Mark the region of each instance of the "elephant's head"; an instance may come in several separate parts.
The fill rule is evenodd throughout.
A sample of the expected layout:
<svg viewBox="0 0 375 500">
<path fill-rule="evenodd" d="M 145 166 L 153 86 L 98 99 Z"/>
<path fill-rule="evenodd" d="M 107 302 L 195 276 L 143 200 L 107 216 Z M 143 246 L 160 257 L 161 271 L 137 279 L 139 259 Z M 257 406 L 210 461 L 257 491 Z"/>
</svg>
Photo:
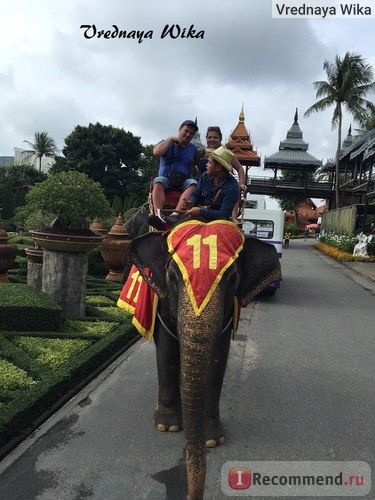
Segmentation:
<svg viewBox="0 0 375 500">
<path fill-rule="evenodd" d="M 212 356 L 213 344 L 233 313 L 234 296 L 238 297 L 239 304 L 243 307 L 275 279 L 281 279 L 280 264 L 274 247 L 255 238 L 250 237 L 244 239 L 235 226 L 228 223 L 240 243 L 238 258 L 230 261 L 225 267 L 220 280 L 210 288 L 210 299 L 200 309 L 192 298 L 192 287 L 189 282 L 196 278 L 199 287 L 206 279 L 205 267 L 211 266 L 212 260 L 206 265 L 196 265 L 195 275 L 187 279 L 184 266 L 180 265 L 179 259 L 171 256 L 170 240 L 158 232 L 151 232 L 133 240 L 129 247 L 129 257 L 139 270 L 144 278 L 159 296 L 159 303 L 162 313 L 179 337 L 181 358 L 181 389 L 183 417 L 186 440 L 185 460 L 186 459 L 189 498 L 193 499 L 203 498 L 206 457 L 204 423 L 204 412 L 209 365 Z M 211 240 L 204 239 L 215 257 L 221 250 L 220 237 L 215 240 L 215 249 L 210 246 Z M 196 259 L 200 256 L 199 249 L 194 244 L 196 240 L 189 235 L 188 244 Z M 146 267 L 151 271 L 151 278 L 143 271 Z"/>
</svg>

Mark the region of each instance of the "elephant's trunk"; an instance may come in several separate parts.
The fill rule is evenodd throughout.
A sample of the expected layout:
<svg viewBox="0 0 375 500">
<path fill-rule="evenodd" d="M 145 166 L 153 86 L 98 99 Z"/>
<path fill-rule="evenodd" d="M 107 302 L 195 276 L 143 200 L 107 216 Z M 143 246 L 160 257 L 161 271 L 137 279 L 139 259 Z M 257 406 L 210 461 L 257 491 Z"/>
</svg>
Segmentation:
<svg viewBox="0 0 375 500">
<path fill-rule="evenodd" d="M 203 499 L 203 495 L 206 470 L 205 419 L 204 413 L 207 396 L 208 377 L 215 336 L 220 333 L 223 318 L 222 309 L 219 305 L 218 298 L 219 293 L 216 293 L 199 317 L 195 316 L 189 299 L 185 291 L 181 291 L 179 309 L 184 311 L 184 315 L 178 315 L 178 330 L 180 339 L 181 359 L 181 385 L 183 418 L 186 442 L 185 455 L 187 473 L 188 493 L 188 500 L 194 500 Z"/>
</svg>

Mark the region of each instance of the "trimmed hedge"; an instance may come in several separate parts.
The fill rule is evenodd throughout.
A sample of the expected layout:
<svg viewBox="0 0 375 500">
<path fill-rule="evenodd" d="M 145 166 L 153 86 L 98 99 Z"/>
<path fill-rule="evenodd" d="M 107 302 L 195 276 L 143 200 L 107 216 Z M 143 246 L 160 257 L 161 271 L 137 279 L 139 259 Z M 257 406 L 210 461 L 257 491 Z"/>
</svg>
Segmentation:
<svg viewBox="0 0 375 500">
<path fill-rule="evenodd" d="M 31 311 L 46 314 L 49 318 L 52 310 L 54 316 L 59 318 L 60 308 L 45 294 L 39 293 L 23 284 L 5 283 L 0 285 L 0 315 L 3 320 L 3 313 L 7 311 L 7 317 L 18 315 L 23 330 L 14 328 L 17 321 L 10 322 L 12 328 L 6 329 L 0 325 L 0 449 L 0 460 L 10 448 L 21 441 L 38 425 L 76 392 L 84 384 L 95 376 L 112 360 L 138 339 L 139 335 L 131 323 L 131 315 L 117 309 L 116 304 L 122 285 L 89 276 L 88 283 L 87 310 L 85 319 L 66 319 L 61 328 L 52 330 L 32 330 L 30 316 Z M 50 328 L 52 319 L 48 319 L 48 325 Z M 42 303 L 45 307 L 39 310 Z"/>
<path fill-rule="evenodd" d="M 61 313 L 61 307 L 45 293 L 37 291 L 27 285 L 10 283 L 0 283 L 0 329 L 24 331 L 26 330 L 37 331 L 49 331 L 58 330 L 62 324 Z"/>
</svg>

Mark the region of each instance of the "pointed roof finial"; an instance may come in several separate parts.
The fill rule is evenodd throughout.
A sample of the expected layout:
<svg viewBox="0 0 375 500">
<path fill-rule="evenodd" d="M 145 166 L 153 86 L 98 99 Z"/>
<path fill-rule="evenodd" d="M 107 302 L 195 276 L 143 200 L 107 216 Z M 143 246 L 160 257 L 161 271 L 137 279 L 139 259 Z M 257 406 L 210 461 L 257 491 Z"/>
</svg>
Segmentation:
<svg viewBox="0 0 375 500">
<path fill-rule="evenodd" d="M 348 132 L 348 136 L 351 136 L 351 124 L 350 124 Z"/>
<path fill-rule="evenodd" d="M 294 118 L 294 124 L 298 124 L 298 108 L 296 108 L 296 110 Z"/>
<path fill-rule="evenodd" d="M 242 102 L 242 108 L 239 116 L 239 120 L 240 122 L 244 122 L 245 120 L 244 110 L 244 106 Z"/>
</svg>

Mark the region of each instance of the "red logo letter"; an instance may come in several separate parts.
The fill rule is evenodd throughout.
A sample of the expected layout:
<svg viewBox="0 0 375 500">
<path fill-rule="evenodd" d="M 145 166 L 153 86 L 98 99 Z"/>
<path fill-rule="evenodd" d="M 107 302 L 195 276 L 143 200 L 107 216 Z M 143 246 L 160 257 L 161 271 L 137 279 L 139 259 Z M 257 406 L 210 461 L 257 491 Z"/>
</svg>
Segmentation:
<svg viewBox="0 0 375 500">
<path fill-rule="evenodd" d="M 251 472 L 249 468 L 243 467 L 239 467 L 237 468 L 233 468 L 229 470 L 228 477 L 228 483 L 231 489 L 248 489 L 251 485 Z"/>
</svg>

